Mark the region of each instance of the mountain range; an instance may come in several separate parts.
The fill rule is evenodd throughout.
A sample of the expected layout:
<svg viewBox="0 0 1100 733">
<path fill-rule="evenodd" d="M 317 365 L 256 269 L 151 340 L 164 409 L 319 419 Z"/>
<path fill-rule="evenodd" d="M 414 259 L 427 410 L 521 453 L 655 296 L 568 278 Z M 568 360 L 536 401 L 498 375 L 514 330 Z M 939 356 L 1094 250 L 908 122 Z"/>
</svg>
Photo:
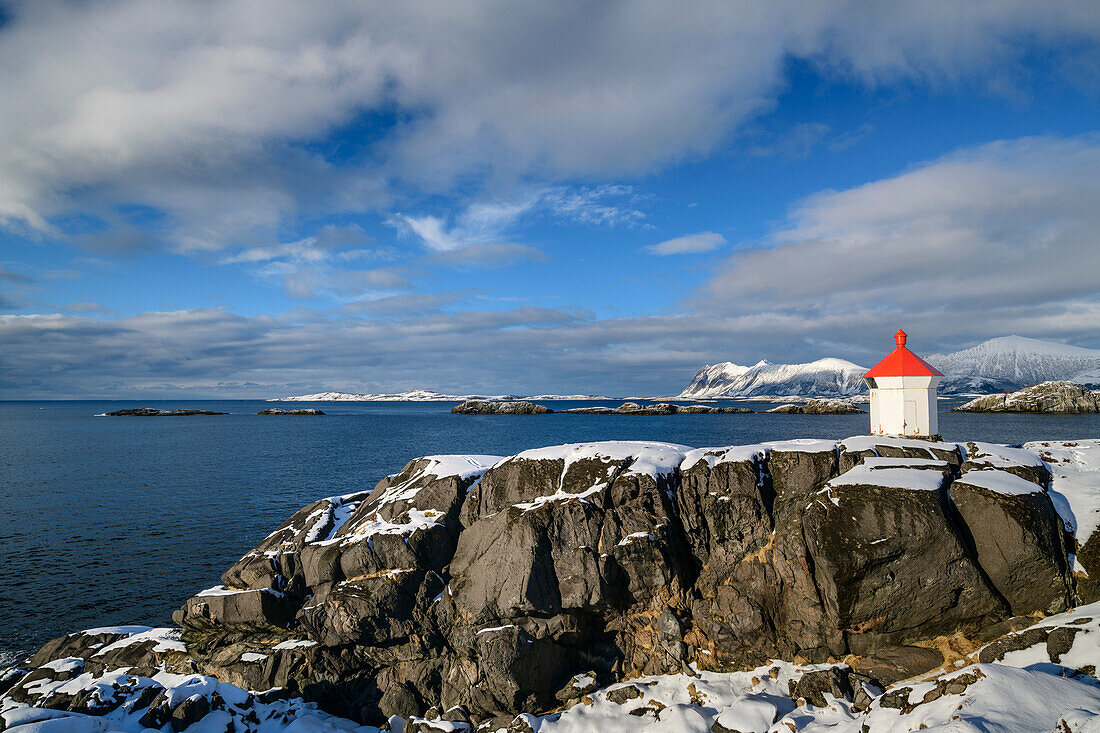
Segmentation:
<svg viewBox="0 0 1100 733">
<path fill-rule="evenodd" d="M 425 389 L 417 389 L 400 393 L 361 393 L 327 392 L 270 399 L 266 401 L 334 402 L 340 401 L 355 402 L 416 402 L 439 401 L 450 402 L 472 400 L 514 400 L 525 399 L 550 400 L 604 400 L 609 398 L 599 395 L 561 395 L 549 394 L 528 396 L 524 395 L 451 395 Z"/>
<path fill-rule="evenodd" d="M 1100 384 L 1100 350 L 1088 349 L 1055 342 L 1017 336 L 1008 336 L 991 339 L 973 347 L 947 354 L 929 355 L 926 360 L 945 374 L 940 390 L 947 394 L 978 394 L 1018 390 L 1044 381 L 1069 380 L 1092 386 Z"/>
<path fill-rule="evenodd" d="M 1100 351 L 1032 338 L 1007 336 L 991 339 L 970 348 L 946 354 L 934 354 L 926 357 L 927 361 L 945 374 L 940 386 L 940 394 L 980 394 L 1016 390 L 1045 381 L 1068 380 L 1092 386 L 1100 385 Z M 678 397 L 684 399 L 743 398 L 772 396 L 795 397 L 852 397 L 865 393 L 866 389 L 860 378 L 867 368 L 842 359 L 825 358 L 802 364 L 773 364 L 765 359 L 749 367 L 727 362 L 702 367 Z"/>
<path fill-rule="evenodd" d="M 861 378 L 866 369 L 849 361 L 833 358 L 825 358 L 802 364 L 774 364 L 764 359 L 751 366 L 743 366 L 728 362 L 705 366 L 697 372 L 691 383 L 677 396 L 682 399 L 706 399 L 718 397 L 737 397 L 741 398 L 775 396 L 828 397 L 850 397 L 866 391 Z"/>
<path fill-rule="evenodd" d="M 950 353 L 929 355 L 924 358 L 946 375 L 939 386 L 942 395 L 977 395 L 1016 390 L 1046 381 L 1071 380 L 1095 388 L 1100 387 L 1100 351 L 1044 340 L 1015 336 L 1006 336 L 991 339 L 972 347 Z M 790 397 L 817 398 L 851 398 L 867 394 L 861 378 L 868 368 L 840 358 L 823 358 L 808 363 L 777 364 L 764 359 L 750 366 L 726 362 L 703 366 L 696 373 L 690 383 L 676 398 L 690 399 Z M 463 401 L 472 399 L 487 400 L 605 400 L 610 398 L 599 395 L 522 395 L 446 394 L 424 388 L 398 393 L 368 393 L 326 392 L 277 398 L 268 401 L 326 402 L 341 401 Z"/>
</svg>

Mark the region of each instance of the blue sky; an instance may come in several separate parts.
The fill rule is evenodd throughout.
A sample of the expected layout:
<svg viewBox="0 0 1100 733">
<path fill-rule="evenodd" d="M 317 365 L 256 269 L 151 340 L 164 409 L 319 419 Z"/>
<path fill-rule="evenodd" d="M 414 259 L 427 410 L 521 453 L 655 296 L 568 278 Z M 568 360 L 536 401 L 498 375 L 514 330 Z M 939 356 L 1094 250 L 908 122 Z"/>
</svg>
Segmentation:
<svg viewBox="0 0 1100 733">
<path fill-rule="evenodd" d="M 704 362 L 806 361 L 830 355 L 872 364 L 900 325 L 922 353 L 955 349 L 1010 332 L 1100 348 L 1100 186 L 1099 11 L 1090 3 L 820 3 L 696 3 L 672 16 L 662 3 L 466 4 L 412 3 L 385 9 L 354 3 L 120 1 L 7 3 L 0 36 L 0 229 L 0 397 L 248 397 L 329 390 L 396 391 L 420 386 L 447 391 L 667 394 L 678 391 Z"/>
</svg>

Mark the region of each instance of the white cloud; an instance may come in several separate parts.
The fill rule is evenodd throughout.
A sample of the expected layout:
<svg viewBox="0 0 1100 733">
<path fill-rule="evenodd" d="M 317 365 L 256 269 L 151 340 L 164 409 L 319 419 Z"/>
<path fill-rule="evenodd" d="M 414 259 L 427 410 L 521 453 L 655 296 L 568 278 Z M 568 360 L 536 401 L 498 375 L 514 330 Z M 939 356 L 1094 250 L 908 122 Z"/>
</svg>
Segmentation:
<svg viewBox="0 0 1100 733">
<path fill-rule="evenodd" d="M 288 296 L 303 299 L 313 298 L 322 293 L 335 298 L 381 297 L 395 290 L 404 290 L 410 286 L 404 271 L 393 268 L 379 268 L 368 270 L 345 270 L 342 265 L 361 259 L 385 260 L 394 258 L 391 249 L 341 249 L 353 244 L 372 241 L 357 227 L 339 227 L 327 226 L 321 228 L 317 235 L 292 242 L 244 248 L 217 261 L 222 265 L 252 265 L 251 273 L 261 279 L 280 283 Z"/>
<path fill-rule="evenodd" d="M 444 219 L 435 216 L 427 215 L 418 217 L 414 216 L 407 216 L 399 213 L 394 216 L 395 222 L 406 227 L 430 250 L 438 252 L 452 251 L 476 244 L 485 236 L 482 232 L 447 231 Z"/>
<path fill-rule="evenodd" d="M 719 233 L 707 231 L 686 235 L 643 247 L 643 251 L 656 255 L 665 256 L 683 254 L 690 254 L 708 252 L 719 248 L 728 243 L 725 237 Z"/>
<path fill-rule="evenodd" d="M 997 142 L 963 150 L 890 178 L 843 191 L 819 193 L 800 203 L 773 245 L 737 251 L 729 261 L 727 270 L 713 281 L 710 291 L 714 297 L 795 306 L 817 304 L 841 307 L 868 303 L 912 307 L 1041 303 L 1095 295 L 1100 257 L 1094 234 L 1100 227 L 1100 184 L 1093 172 L 1100 166 L 1100 136 L 1072 138 L 1030 138 Z"/>
<path fill-rule="evenodd" d="M 275 245 L 247 248 L 235 254 L 221 259 L 220 264 L 256 263 L 285 258 L 297 262 L 309 262 L 316 263 L 327 261 L 330 257 L 330 253 L 317 247 L 315 238 L 308 238 L 294 242 Z"/>
<path fill-rule="evenodd" d="M 847 190 L 820 192 L 795 206 L 787 226 L 762 246 L 735 251 L 694 304 L 706 312 L 737 313 L 788 322 L 781 327 L 787 338 L 831 339 L 842 329 L 853 344 L 862 340 L 861 332 L 888 330 L 898 324 L 922 330 L 926 338 L 948 346 L 1021 331 L 1036 337 L 1095 338 L 1097 325 L 1087 321 L 1100 315 L 1100 252 L 1094 233 L 1100 229 L 1100 136 L 1089 135 L 1067 139 L 1046 137 L 1001 141 L 959 151 L 892 177 Z"/>
<path fill-rule="evenodd" d="M 1087 86 L 1096 80 L 1079 77 L 1094 59 L 1100 16 L 1088 2 L 1011 0 L 903 2 L 704 2 L 670 12 L 667 3 L 652 0 L 593 8 L 589 3 L 503 4 L 490 0 L 444 5 L 424 0 L 384 4 L 331 0 L 306 5 L 288 0 L 110 0 L 91 4 L 43 0 L 12 6 L 0 34 L 0 209 L 0 219 L 53 233 L 49 219 L 73 211 L 106 216 L 120 203 L 146 204 L 168 213 L 169 241 L 184 251 L 207 251 L 269 238 L 273 228 L 303 212 L 377 210 L 389 207 L 389 181 L 429 191 L 450 191 L 457 180 L 492 181 L 598 179 L 643 172 L 713 150 L 737 126 L 774 103 L 788 58 L 805 58 L 823 70 L 871 85 L 905 81 L 1014 93 L 1027 82 L 1019 62 L 1035 44 L 1061 61 L 1071 81 Z M 350 163 L 334 164 L 308 145 L 364 113 L 397 111 L 396 124 Z"/>
<path fill-rule="evenodd" d="M 392 216 L 389 223 L 400 231 L 416 237 L 425 248 L 435 253 L 431 261 L 444 264 L 481 264 L 501 266 L 517 261 L 548 259 L 535 247 L 506 241 L 520 224 L 543 216 L 598 227 L 632 226 L 644 220 L 644 213 L 633 207 L 638 197 L 630 186 L 605 185 L 594 187 L 551 187 L 523 189 L 511 197 L 476 201 L 455 214 L 452 220 L 429 214 L 417 216 L 398 213 Z"/>
</svg>

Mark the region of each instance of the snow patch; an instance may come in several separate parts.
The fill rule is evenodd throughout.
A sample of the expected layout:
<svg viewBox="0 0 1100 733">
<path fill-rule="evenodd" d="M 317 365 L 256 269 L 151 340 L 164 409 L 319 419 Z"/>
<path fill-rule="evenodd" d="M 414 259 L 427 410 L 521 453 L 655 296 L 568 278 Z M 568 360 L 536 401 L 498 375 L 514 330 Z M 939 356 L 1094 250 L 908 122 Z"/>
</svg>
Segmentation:
<svg viewBox="0 0 1100 733">
<path fill-rule="evenodd" d="M 937 491 L 944 485 L 944 477 L 938 472 L 920 469 L 900 468 L 887 468 L 873 469 L 860 465 L 829 481 L 826 487 L 834 487 L 860 485 L 909 490 Z"/>
<path fill-rule="evenodd" d="M 993 469 L 970 471 L 966 473 L 956 482 L 973 486 L 997 493 L 1009 495 L 1024 495 L 1036 493 L 1043 493 L 1043 488 L 1032 482 L 1006 471 Z"/>
<path fill-rule="evenodd" d="M 276 651 L 283 651 L 316 646 L 318 642 L 306 639 L 298 639 L 296 640 L 288 640 L 275 645 L 271 648 Z"/>
<path fill-rule="evenodd" d="M 1052 479 L 1049 494 L 1068 530 L 1075 531 L 1078 543 L 1083 546 L 1100 525 L 1100 439 L 1087 439 L 1076 441 L 1038 441 L 1025 444 L 1024 448 L 1034 452 L 1044 461 L 1051 473 Z"/>
</svg>

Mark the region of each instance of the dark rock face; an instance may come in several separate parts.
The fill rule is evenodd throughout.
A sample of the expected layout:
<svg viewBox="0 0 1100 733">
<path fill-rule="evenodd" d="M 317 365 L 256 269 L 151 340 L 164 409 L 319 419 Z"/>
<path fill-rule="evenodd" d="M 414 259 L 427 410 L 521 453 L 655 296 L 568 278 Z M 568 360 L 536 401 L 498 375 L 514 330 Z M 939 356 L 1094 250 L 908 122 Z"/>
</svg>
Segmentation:
<svg viewBox="0 0 1100 733">
<path fill-rule="evenodd" d="M 268 408 L 258 412 L 257 415 L 322 415 L 326 414 L 322 410 L 315 408 L 305 408 L 286 410 L 279 408 Z"/>
<path fill-rule="evenodd" d="M 254 691 L 281 688 L 368 724 L 449 709 L 475 723 L 553 708 L 629 676 L 679 672 L 691 664 L 714 671 L 753 667 L 772 659 L 803 658 L 815 663 L 854 655 L 853 673 L 888 683 L 941 665 L 942 654 L 919 645 L 941 635 L 981 633 L 1018 614 L 1046 613 L 1068 605 L 1073 588 L 1056 516 L 1042 486 L 1028 482 L 1021 493 L 991 490 L 977 463 L 959 478 L 962 456 L 954 445 L 867 438 L 850 441 L 799 441 L 699 450 L 658 443 L 607 443 L 536 449 L 505 459 L 492 456 L 438 456 L 416 459 L 371 490 L 319 500 L 299 511 L 223 574 L 223 585 L 190 599 L 177 613 L 190 668 Z M 804 676 L 791 694 L 818 704 L 828 696 L 852 699 L 866 690 L 843 673 L 817 672 Z M 154 645 L 131 644 L 113 663 L 151 666 L 166 654 Z M 84 654 L 89 642 L 65 638 L 46 645 L 42 659 Z M 202 712 L 152 705 L 150 723 L 161 727 Z M 1023 457 L 989 451 L 988 461 L 1028 468 Z M 609 692 L 628 701 L 632 684 Z"/>
<path fill-rule="evenodd" d="M 549 414 L 554 411 L 542 405 L 526 401 L 468 400 L 452 408 L 451 412 L 455 414 L 501 414 L 518 415 Z"/>
<path fill-rule="evenodd" d="M 823 707 L 829 705 L 825 692 L 837 699 L 852 700 L 854 691 L 848 674 L 837 668 L 828 669 L 810 672 L 804 675 L 796 681 L 792 680 L 790 684 L 790 698 L 797 700 L 802 699 L 817 706 Z"/>
<path fill-rule="evenodd" d="M 1037 609 L 1049 614 L 1063 611 L 1071 605 L 1073 589 L 1061 522 L 1049 497 L 1041 487 L 1004 471 L 970 471 L 953 483 L 950 492 L 951 500 L 966 526 L 981 566 L 992 584 L 1009 605 L 1013 614 L 1022 615 Z"/>
<path fill-rule="evenodd" d="M 765 411 L 772 414 L 862 414 L 866 412 L 849 403 L 833 400 L 811 400 L 803 404 L 787 404 Z"/>
<path fill-rule="evenodd" d="M 957 630 L 971 630 L 1005 617 L 1008 609 L 989 585 L 953 523 L 945 492 L 946 482 L 939 473 L 917 469 L 865 470 L 857 468 L 828 485 L 826 491 L 810 505 L 804 524 L 806 537 L 829 625 L 845 633 L 850 647 L 858 654 L 884 646 L 902 644 Z M 914 603 L 911 595 L 920 588 L 920 603 Z"/>
<path fill-rule="evenodd" d="M 106 416 L 182 416 L 205 415 L 224 415 L 229 413 L 192 409 L 183 409 L 161 410 L 153 408 L 129 408 L 106 413 Z"/>
<path fill-rule="evenodd" d="M 1032 386 L 1018 391 L 977 398 L 954 409 L 960 412 L 1018 412 L 1067 414 L 1072 413 L 1100 413 L 1100 394 L 1078 383 L 1069 381 L 1052 381 Z"/>
</svg>

